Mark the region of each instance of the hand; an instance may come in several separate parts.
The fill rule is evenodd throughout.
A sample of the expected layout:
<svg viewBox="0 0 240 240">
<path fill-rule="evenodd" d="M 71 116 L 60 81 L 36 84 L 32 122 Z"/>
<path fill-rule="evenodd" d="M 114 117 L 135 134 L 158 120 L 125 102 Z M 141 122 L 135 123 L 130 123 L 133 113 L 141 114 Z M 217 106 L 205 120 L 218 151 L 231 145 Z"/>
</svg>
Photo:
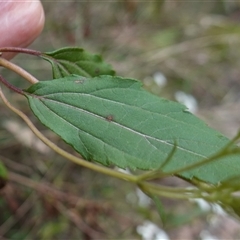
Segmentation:
<svg viewBox="0 0 240 240">
<path fill-rule="evenodd" d="M 41 32 L 43 28 L 44 24 L 45 17 L 44 16 L 44 12 L 40 1 L 33 0 L 29 1 L 12 1 L 0 1 L 0 47 L 25 47 L 35 40 L 35 39 Z M 12 54 L 4 54 L 4 57 L 9 59 L 15 55 L 11 53 Z"/>
</svg>

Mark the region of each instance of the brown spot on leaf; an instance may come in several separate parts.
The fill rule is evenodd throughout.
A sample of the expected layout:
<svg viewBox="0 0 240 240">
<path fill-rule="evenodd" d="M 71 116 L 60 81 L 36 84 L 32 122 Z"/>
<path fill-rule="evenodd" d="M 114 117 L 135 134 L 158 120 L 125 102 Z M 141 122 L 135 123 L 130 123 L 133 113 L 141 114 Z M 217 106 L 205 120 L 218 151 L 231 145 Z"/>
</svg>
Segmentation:
<svg viewBox="0 0 240 240">
<path fill-rule="evenodd" d="M 113 119 L 113 115 L 108 115 L 106 118 L 107 121 L 111 122 Z"/>
</svg>

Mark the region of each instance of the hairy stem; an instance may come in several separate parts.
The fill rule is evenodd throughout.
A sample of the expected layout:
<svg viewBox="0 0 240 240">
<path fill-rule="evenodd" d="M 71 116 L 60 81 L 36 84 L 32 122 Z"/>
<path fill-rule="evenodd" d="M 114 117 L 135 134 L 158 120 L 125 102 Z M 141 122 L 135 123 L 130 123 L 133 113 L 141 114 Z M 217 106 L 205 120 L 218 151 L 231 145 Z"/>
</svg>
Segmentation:
<svg viewBox="0 0 240 240">
<path fill-rule="evenodd" d="M 13 71 L 19 75 L 21 76 L 32 84 L 34 84 L 38 82 L 38 80 L 33 76 L 26 71 L 22 68 L 1 57 L 0 58 L 0 66 L 2 66 Z"/>
<path fill-rule="evenodd" d="M 7 81 L 0 75 L 0 82 L 2 82 L 5 86 L 11 90 L 13 90 L 13 91 L 22 95 L 24 95 L 24 92 L 20 89 L 11 84 Z"/>
<path fill-rule="evenodd" d="M 180 192 L 179 189 L 173 189 L 169 187 L 158 186 L 154 186 L 154 184 L 146 182 L 141 182 L 143 183 L 139 184 L 139 188 L 145 193 L 152 195 L 156 195 L 169 198 L 179 199 L 183 199 L 196 198 L 196 193 L 195 195 L 194 191 L 189 191 L 188 195 L 187 193 L 187 189 L 184 189 L 183 193 L 180 188 Z"/>
<path fill-rule="evenodd" d="M 40 56 L 42 53 L 39 51 L 34 50 L 25 48 L 13 47 L 2 47 L 4 48 L 0 48 L 0 53 L 7 52 L 23 53 L 36 56 Z"/>
</svg>

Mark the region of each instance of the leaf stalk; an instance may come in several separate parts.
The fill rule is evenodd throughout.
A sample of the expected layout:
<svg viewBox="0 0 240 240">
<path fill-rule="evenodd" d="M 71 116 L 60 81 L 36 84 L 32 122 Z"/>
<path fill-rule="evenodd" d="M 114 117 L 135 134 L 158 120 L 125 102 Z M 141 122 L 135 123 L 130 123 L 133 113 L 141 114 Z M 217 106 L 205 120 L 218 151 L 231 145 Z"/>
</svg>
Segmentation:
<svg viewBox="0 0 240 240">
<path fill-rule="evenodd" d="M 11 70 L 19 75 L 25 79 L 32 84 L 34 84 L 38 82 L 38 80 L 33 76 L 27 72 L 27 71 L 11 62 L 1 57 L 0 58 L 0 66 L 2 66 L 10 70 Z"/>
<path fill-rule="evenodd" d="M 4 48 L 0 48 L 0 53 L 7 52 L 22 53 L 23 53 L 36 56 L 40 56 L 42 53 L 39 51 L 34 50 L 25 48 L 15 47 L 2 47 Z"/>
</svg>

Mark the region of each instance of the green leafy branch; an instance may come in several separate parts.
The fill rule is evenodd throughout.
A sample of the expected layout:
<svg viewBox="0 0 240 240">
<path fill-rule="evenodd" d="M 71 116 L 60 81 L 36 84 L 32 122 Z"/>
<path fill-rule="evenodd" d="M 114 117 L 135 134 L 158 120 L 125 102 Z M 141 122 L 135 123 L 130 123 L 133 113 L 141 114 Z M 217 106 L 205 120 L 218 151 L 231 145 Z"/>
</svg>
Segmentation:
<svg viewBox="0 0 240 240">
<path fill-rule="evenodd" d="M 23 112 L 13 106 L 0 90 L 0 96 L 7 107 L 21 117 L 36 135 L 40 139 L 48 146 L 63 157 L 75 163 L 101 173 L 137 184 L 144 192 L 151 196 L 161 196 L 182 199 L 197 198 L 201 197 L 211 202 L 216 202 L 227 208 L 231 208 L 238 215 L 240 211 L 237 203 L 239 198 L 233 194 L 239 190 L 240 150 L 235 143 L 240 137 L 240 133 L 231 141 L 216 131 L 210 128 L 203 122 L 188 112 L 183 105 L 160 98 L 149 93 L 143 89 L 139 81 L 115 76 L 111 66 L 102 61 L 101 57 L 97 55 L 92 55 L 79 48 L 64 48 L 53 52 L 43 53 L 33 50 L 18 48 L 1 48 L 0 52 L 15 52 L 35 55 L 51 63 L 53 74 L 53 80 L 39 82 L 36 78 L 18 66 L 0 57 L 0 65 L 17 73 L 32 84 L 28 89 L 24 90 L 17 88 L 0 76 L 0 81 L 11 90 L 26 97 L 33 112 L 42 123 L 57 134 L 67 143 L 80 153 L 83 158 L 76 157 L 60 148 L 43 135 Z M 198 187 L 193 189 L 167 187 L 151 182 L 151 180 L 164 178 L 170 176 L 178 176 Z M 113 165 L 124 168 L 147 170 L 147 172 L 137 175 L 123 173 L 108 167 Z"/>
</svg>

